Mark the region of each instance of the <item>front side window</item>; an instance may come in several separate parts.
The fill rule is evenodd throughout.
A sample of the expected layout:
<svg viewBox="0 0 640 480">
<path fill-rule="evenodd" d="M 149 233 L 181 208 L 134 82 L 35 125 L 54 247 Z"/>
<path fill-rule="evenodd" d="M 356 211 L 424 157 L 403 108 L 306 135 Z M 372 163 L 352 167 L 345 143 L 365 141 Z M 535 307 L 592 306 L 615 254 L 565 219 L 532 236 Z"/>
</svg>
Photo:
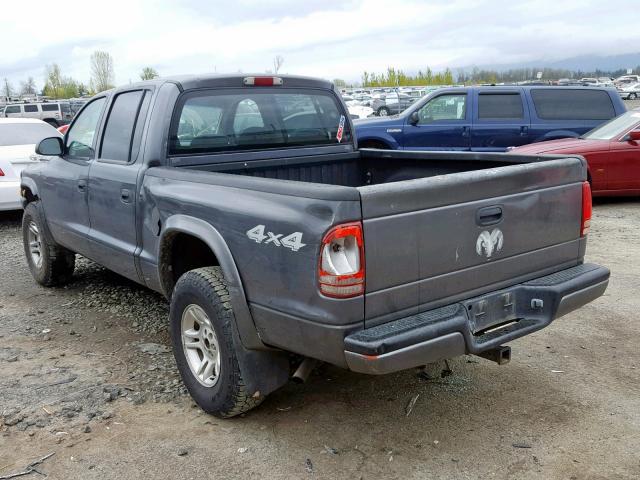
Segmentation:
<svg viewBox="0 0 640 480">
<path fill-rule="evenodd" d="M 130 159 L 131 140 L 133 135 L 133 131 L 139 110 L 140 103 L 144 93 L 142 90 L 122 93 L 116 96 L 111 108 L 104 132 L 101 149 L 100 158 L 128 162 Z"/>
<path fill-rule="evenodd" d="M 449 121 L 464 120 L 466 115 L 466 94 L 445 94 L 432 99 L 419 110 L 419 124 L 427 124 L 438 121 Z"/>
<path fill-rule="evenodd" d="M 7 114 L 11 114 L 20 113 L 20 106 L 14 105 L 16 106 L 7 106 L 5 109 L 4 113 Z"/>
<path fill-rule="evenodd" d="M 616 114 L 610 96 L 606 91 L 594 89 L 550 89 L 532 89 L 531 94 L 538 117 L 542 119 L 553 120 L 605 120 L 614 118 Z"/>
<path fill-rule="evenodd" d="M 480 93 L 478 99 L 478 118 L 482 120 L 503 119 L 520 119 L 524 118 L 524 113 L 522 99 L 520 93 Z"/>
<path fill-rule="evenodd" d="M 103 108 L 105 103 L 105 96 L 93 101 L 77 116 L 74 122 L 67 132 L 66 141 L 66 153 L 71 158 L 75 158 L 88 159 L 93 157 L 94 153 L 94 143 L 95 135 Z"/>
<path fill-rule="evenodd" d="M 332 145 L 351 142 L 351 134 L 346 118 L 334 96 L 326 92 L 312 92 L 293 89 L 289 90 L 276 90 L 269 88 L 258 88 L 230 91 L 201 91 L 187 94 L 177 107 L 177 113 L 171 128 L 169 153 L 176 155 L 273 148 L 284 148 L 315 145 Z"/>
</svg>

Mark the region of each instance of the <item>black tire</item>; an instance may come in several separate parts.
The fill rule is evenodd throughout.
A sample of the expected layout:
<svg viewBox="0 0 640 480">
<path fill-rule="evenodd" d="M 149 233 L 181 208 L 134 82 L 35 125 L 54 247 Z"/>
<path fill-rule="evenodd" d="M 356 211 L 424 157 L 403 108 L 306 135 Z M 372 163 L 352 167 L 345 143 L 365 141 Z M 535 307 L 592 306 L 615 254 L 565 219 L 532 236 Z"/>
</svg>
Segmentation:
<svg viewBox="0 0 640 480">
<path fill-rule="evenodd" d="M 629 99 L 632 100 L 638 99 L 637 98 L 637 94 L 635 93 L 633 93 L 629 95 Z"/>
<path fill-rule="evenodd" d="M 247 391 L 237 357 L 233 331 L 235 321 L 225 280 L 220 267 L 204 267 L 184 273 L 178 281 L 172 294 L 170 310 L 170 331 L 175 359 L 184 383 L 195 402 L 206 412 L 221 418 L 229 418 L 243 413 L 257 406 L 264 400 L 264 396 L 253 396 Z M 205 386 L 192 370 L 183 345 L 183 316 L 188 308 L 193 308 L 194 305 L 202 309 L 207 316 L 214 331 L 219 354 L 219 369 L 216 382 L 211 386 Z"/>
<path fill-rule="evenodd" d="M 75 266 L 75 254 L 69 250 L 53 242 L 47 233 L 45 225 L 41 217 L 37 202 L 31 202 L 25 208 L 22 222 L 23 242 L 27 263 L 34 279 L 41 285 L 48 287 L 62 285 L 69 282 L 72 277 Z M 34 252 L 37 247 L 39 262 Z M 37 237 L 33 229 L 37 230 Z M 34 241 L 39 244 L 33 245 Z"/>
<path fill-rule="evenodd" d="M 390 111 L 389 108 L 383 106 L 378 109 L 377 114 L 379 116 L 388 116 L 390 115 Z"/>
</svg>

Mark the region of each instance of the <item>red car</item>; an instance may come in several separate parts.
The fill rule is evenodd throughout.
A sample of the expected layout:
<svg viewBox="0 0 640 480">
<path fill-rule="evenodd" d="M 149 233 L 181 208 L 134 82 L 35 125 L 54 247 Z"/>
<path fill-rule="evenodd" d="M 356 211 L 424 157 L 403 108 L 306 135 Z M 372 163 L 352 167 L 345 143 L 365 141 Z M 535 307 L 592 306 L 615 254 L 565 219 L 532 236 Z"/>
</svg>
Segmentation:
<svg viewBox="0 0 640 480">
<path fill-rule="evenodd" d="M 640 111 L 636 110 L 627 112 L 594 129 L 578 138 L 568 138 L 531 144 L 511 149 L 508 153 L 533 155 L 540 154 L 577 154 L 582 156 L 588 161 L 589 178 L 594 196 L 633 195 L 640 195 Z"/>
</svg>

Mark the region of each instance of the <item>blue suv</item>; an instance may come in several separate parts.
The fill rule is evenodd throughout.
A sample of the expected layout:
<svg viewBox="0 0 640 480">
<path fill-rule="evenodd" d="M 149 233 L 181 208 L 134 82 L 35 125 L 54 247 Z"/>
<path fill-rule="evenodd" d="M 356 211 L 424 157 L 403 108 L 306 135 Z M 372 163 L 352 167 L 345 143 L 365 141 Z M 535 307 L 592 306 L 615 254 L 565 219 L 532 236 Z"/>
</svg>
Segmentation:
<svg viewBox="0 0 640 480">
<path fill-rule="evenodd" d="M 615 89 L 591 87 L 503 86 L 458 87 L 438 89 L 414 104 L 398 115 L 384 118 L 355 120 L 354 124 L 359 147 L 370 148 L 421 150 L 504 151 L 509 147 L 565 137 L 576 137 L 625 112 L 626 108 Z"/>
</svg>

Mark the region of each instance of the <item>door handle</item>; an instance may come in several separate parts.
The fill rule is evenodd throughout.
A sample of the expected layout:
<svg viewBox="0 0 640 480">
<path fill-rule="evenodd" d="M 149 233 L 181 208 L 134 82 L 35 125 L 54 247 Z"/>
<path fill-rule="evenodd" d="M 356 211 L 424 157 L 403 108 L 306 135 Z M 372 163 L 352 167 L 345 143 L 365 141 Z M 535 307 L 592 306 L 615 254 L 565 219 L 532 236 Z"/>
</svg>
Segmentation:
<svg viewBox="0 0 640 480">
<path fill-rule="evenodd" d="M 526 136 L 528 133 L 529 126 L 521 126 L 520 129 L 520 135 L 522 136 Z"/>
<path fill-rule="evenodd" d="M 86 189 L 87 185 L 86 180 L 79 180 L 77 184 L 77 190 L 83 193 L 86 193 Z"/>
<path fill-rule="evenodd" d="M 462 129 L 462 136 L 464 137 L 468 137 L 470 132 L 470 131 L 469 127 L 465 126 L 463 126 Z"/>
<path fill-rule="evenodd" d="M 493 206 L 489 207 L 485 207 L 478 210 L 476 216 L 476 221 L 478 225 L 483 226 L 491 225 L 499 223 L 502 219 L 503 211 L 500 206 Z"/>
<path fill-rule="evenodd" d="M 131 194 L 130 190 L 126 189 L 121 189 L 121 200 L 125 203 L 130 203 L 131 199 Z"/>
</svg>

